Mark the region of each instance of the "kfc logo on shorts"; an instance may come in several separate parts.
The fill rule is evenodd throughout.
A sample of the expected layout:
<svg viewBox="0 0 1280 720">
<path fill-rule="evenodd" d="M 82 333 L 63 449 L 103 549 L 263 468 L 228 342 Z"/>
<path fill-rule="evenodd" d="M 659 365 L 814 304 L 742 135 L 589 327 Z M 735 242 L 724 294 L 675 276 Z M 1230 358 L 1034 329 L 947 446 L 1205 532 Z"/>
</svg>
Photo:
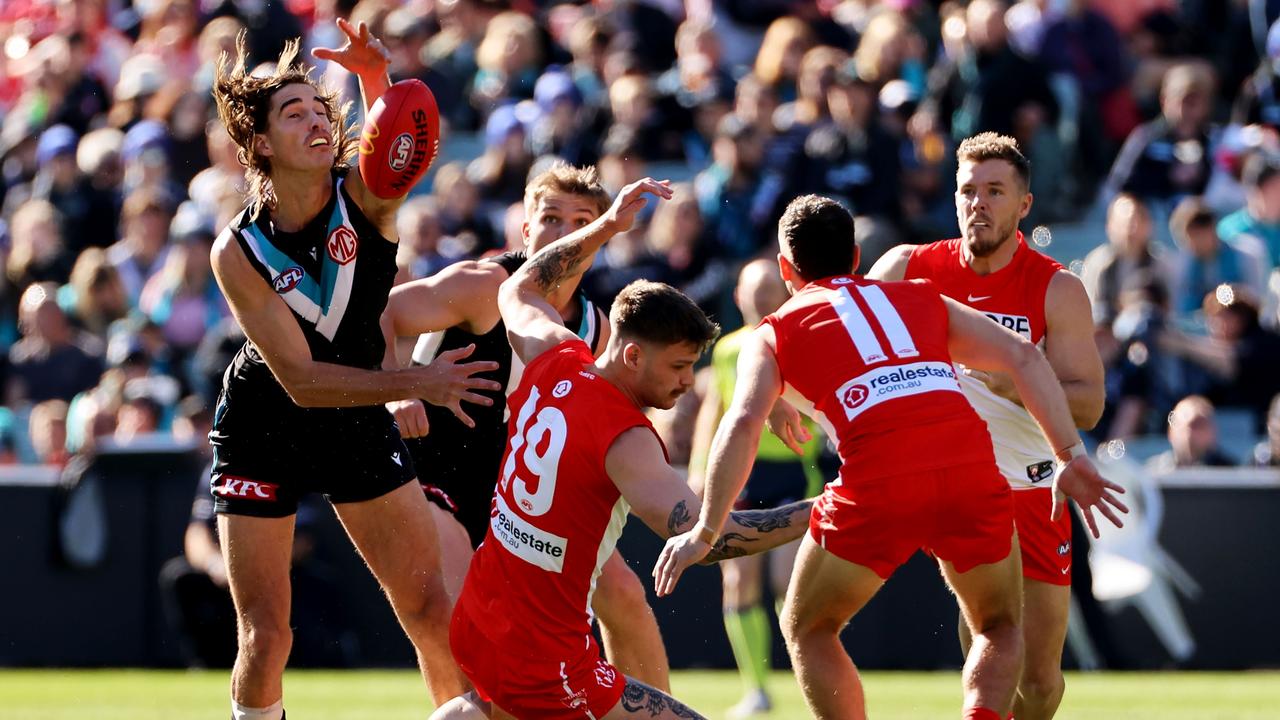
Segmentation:
<svg viewBox="0 0 1280 720">
<path fill-rule="evenodd" d="M 220 484 L 213 486 L 213 493 L 224 498 L 233 498 L 256 501 L 276 501 L 279 485 L 271 483 L 256 481 L 229 475 L 220 475 Z"/>
<path fill-rule="evenodd" d="M 572 383 L 567 380 L 562 380 L 555 385 L 551 394 L 556 398 L 563 398 L 571 391 Z"/>
<path fill-rule="evenodd" d="M 843 404 L 850 410 L 855 409 L 864 403 L 868 395 L 868 389 L 863 385 L 858 384 L 849 387 L 844 393 L 842 400 Z"/>
<path fill-rule="evenodd" d="M 273 279 L 272 284 L 275 291 L 279 294 L 284 294 L 294 289 L 300 282 L 303 277 L 303 272 L 299 266 L 292 266 L 282 272 Z"/>
<path fill-rule="evenodd" d="M 594 672 L 597 685 L 608 688 L 613 688 L 617 678 L 616 670 L 606 662 L 602 660 L 598 662 Z"/>
<path fill-rule="evenodd" d="M 388 164 L 391 170 L 397 173 L 403 171 L 408 164 L 413 152 L 414 146 L 414 140 L 412 135 L 406 132 L 401 134 L 395 138 L 391 145 L 388 156 Z"/>
<path fill-rule="evenodd" d="M 327 250 L 331 259 L 342 265 L 346 265 L 356 257 L 358 245 L 358 241 L 354 231 L 344 226 L 334 229 L 327 241 Z"/>
</svg>

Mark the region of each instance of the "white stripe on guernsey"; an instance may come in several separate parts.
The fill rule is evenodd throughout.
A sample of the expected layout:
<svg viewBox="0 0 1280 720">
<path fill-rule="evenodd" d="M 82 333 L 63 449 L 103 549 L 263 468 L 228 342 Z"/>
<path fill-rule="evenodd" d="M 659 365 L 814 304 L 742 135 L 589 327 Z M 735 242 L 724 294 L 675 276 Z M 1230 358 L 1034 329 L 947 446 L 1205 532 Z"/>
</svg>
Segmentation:
<svg viewBox="0 0 1280 720">
<path fill-rule="evenodd" d="M 587 330 L 585 341 L 593 345 L 590 349 L 594 355 L 596 350 L 594 346 L 596 339 L 596 331 L 598 320 L 597 314 L 594 305 L 586 304 L 582 311 L 588 316 L 586 320 Z"/>
<path fill-rule="evenodd" d="M 888 358 L 865 317 L 845 286 L 831 290 L 828 294 L 829 300 L 861 357 L 863 363 L 869 365 L 885 361 Z"/>
<path fill-rule="evenodd" d="M 411 359 L 419 364 L 428 365 L 435 359 L 444 338 L 445 331 L 434 331 L 421 334 L 418 339 L 411 354 Z"/>
<path fill-rule="evenodd" d="M 596 562 L 591 578 L 590 588 L 586 600 L 586 611 L 591 620 L 595 618 L 592 608 L 592 601 L 599 577 L 605 564 L 616 548 L 616 544 L 626 524 L 630 510 L 630 505 L 620 496 L 612 509 L 610 520 L 604 531 L 598 547 Z"/>
<path fill-rule="evenodd" d="M 318 322 L 321 316 L 321 308 L 297 287 L 281 295 L 290 308 L 300 316 L 318 326 Z M 240 233 L 254 253 L 261 264 L 266 267 L 272 276 L 278 276 L 285 268 L 275 268 L 269 263 L 265 254 L 259 244 L 255 234 L 243 229 Z"/>
<path fill-rule="evenodd" d="M 859 291 L 887 337 L 893 353 L 900 358 L 917 357 L 919 353 L 902 318 L 880 287 L 870 286 L 858 286 Z"/>
<path fill-rule="evenodd" d="M 316 325 L 317 331 L 330 340 L 333 340 L 343 318 L 351 296 L 356 265 L 359 261 L 358 254 L 345 264 L 337 264 L 337 276 L 327 312 Z M 354 233 L 341 192 L 344 179 L 339 178 L 334 189 L 343 227 L 349 228 Z"/>
</svg>

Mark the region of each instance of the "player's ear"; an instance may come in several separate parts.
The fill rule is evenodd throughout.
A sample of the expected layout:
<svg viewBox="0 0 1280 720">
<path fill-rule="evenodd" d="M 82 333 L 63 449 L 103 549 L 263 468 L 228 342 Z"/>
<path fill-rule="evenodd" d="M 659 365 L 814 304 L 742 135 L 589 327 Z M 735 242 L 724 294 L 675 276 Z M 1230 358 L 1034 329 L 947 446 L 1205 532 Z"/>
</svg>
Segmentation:
<svg viewBox="0 0 1280 720">
<path fill-rule="evenodd" d="M 624 366 L 632 370 L 637 370 L 639 366 L 642 350 L 638 343 L 632 342 L 625 342 L 622 355 Z"/>
<path fill-rule="evenodd" d="M 273 153 L 270 146 L 270 142 L 266 135 L 262 133 L 255 133 L 253 137 L 253 153 L 263 157 L 271 157 Z"/>
<path fill-rule="evenodd" d="M 1024 195 L 1022 199 L 1019 217 L 1019 220 L 1026 218 L 1033 204 L 1034 198 L 1033 194 L 1028 191 Z"/>
</svg>

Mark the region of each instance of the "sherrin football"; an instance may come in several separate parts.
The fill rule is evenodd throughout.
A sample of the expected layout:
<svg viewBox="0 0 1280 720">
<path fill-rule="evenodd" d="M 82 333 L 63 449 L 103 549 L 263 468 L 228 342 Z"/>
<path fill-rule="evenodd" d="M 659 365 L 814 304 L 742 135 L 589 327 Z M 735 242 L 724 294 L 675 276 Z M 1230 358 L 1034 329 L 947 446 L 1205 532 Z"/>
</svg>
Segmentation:
<svg viewBox="0 0 1280 720">
<path fill-rule="evenodd" d="M 439 113 L 435 98 L 428 87 L 421 80 L 411 79 L 395 83 L 378 98 L 366 116 L 359 142 L 359 172 L 366 186 L 379 198 L 390 199 L 404 196 L 423 176 L 437 155 L 439 143 Z"/>
</svg>

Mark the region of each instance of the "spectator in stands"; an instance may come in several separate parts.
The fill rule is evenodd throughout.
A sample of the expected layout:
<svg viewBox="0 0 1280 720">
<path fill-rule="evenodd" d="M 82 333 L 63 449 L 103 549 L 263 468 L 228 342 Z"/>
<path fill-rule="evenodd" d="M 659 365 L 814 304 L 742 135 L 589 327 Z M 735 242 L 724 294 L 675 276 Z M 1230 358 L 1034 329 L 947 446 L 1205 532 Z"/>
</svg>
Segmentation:
<svg viewBox="0 0 1280 720">
<path fill-rule="evenodd" d="M 1098 427 L 1101 438 L 1124 438 L 1143 434 L 1154 426 L 1153 418 L 1165 418 L 1178 398 L 1185 394 L 1182 390 L 1183 375 L 1180 361 L 1163 351 L 1161 340 L 1169 314 L 1167 288 L 1155 272 L 1137 271 L 1129 276 L 1121 289 L 1119 310 L 1108 334 L 1103 333 L 1099 339 L 1114 338 L 1114 343 L 1099 342 L 1099 348 L 1106 370 L 1107 405 Z"/>
<path fill-rule="evenodd" d="M 1221 285 L 1203 298 L 1203 310 L 1209 331 L 1208 337 L 1192 337 L 1174 329 L 1167 329 L 1161 336 L 1161 348 L 1188 361 L 1192 366 L 1207 373 L 1206 393 L 1217 406 L 1243 408 L 1252 411 L 1259 431 L 1263 427 L 1270 399 L 1280 392 L 1280 336 L 1262 327 L 1259 322 L 1257 296 L 1244 286 Z"/>
<path fill-rule="evenodd" d="M 1212 70 L 1205 63 L 1191 62 L 1175 66 L 1164 76 L 1160 93 L 1161 116 L 1134 129 L 1125 142 L 1113 164 L 1104 189 L 1104 202 L 1120 191 L 1130 192 L 1145 202 L 1170 206 L 1186 196 L 1203 194 L 1208 185 L 1212 171 L 1215 131 L 1210 121 L 1215 80 Z"/>
<path fill-rule="evenodd" d="M 669 124 L 669 119 L 657 107 L 651 81 L 643 74 L 629 73 L 612 83 L 608 92 L 614 127 L 622 127 L 630 130 L 637 135 L 641 157 L 648 162 L 684 159 L 684 149 L 680 129 Z"/>
<path fill-rule="evenodd" d="M 796 17 L 784 16 L 773 21 L 765 32 L 754 64 L 753 73 L 758 80 L 773 91 L 773 95 L 781 102 L 792 102 L 798 97 L 798 80 L 803 57 L 816 43 L 814 32 L 808 24 Z"/>
<path fill-rule="evenodd" d="M 243 168 L 238 159 L 238 148 L 220 121 L 211 119 L 205 126 L 205 138 L 208 157 L 212 163 L 194 176 L 188 186 L 188 195 L 206 217 L 214 217 L 217 228 L 225 225 L 226 218 L 221 217 L 222 211 L 219 200 L 221 194 L 229 190 L 236 193 L 239 201 L 239 191 L 244 184 Z"/>
<path fill-rule="evenodd" d="M 140 296 L 139 309 L 150 321 L 160 327 L 165 341 L 174 356 L 174 362 L 180 365 L 199 343 L 205 334 L 229 313 L 226 304 L 214 280 L 209 259 L 215 233 L 212 219 L 203 217 L 194 204 L 189 201 L 181 206 L 170 224 L 170 245 L 163 267 L 148 280 Z"/>
<path fill-rule="evenodd" d="M 921 96 L 926 92 L 927 67 L 925 63 L 926 43 L 904 14 L 887 8 L 873 15 L 859 38 L 853 60 L 856 76 L 871 86 L 873 92 L 877 93 L 887 82 L 897 79 L 905 81 L 917 95 Z"/>
<path fill-rule="evenodd" d="M 1238 210 L 1223 217 L 1217 227 L 1219 238 L 1229 244 L 1248 243 L 1260 244 L 1265 263 L 1270 269 L 1280 265 L 1280 157 L 1268 151 L 1258 151 L 1253 153 L 1244 161 L 1241 180 L 1246 192 L 1246 205 Z"/>
<path fill-rule="evenodd" d="M 172 139 L 169 128 L 157 120 L 146 119 L 137 123 L 126 132 L 121 150 L 121 156 L 124 166 L 124 190 L 126 197 L 139 189 L 147 188 L 160 195 L 170 208 L 176 207 L 186 196 L 186 188 L 174 181 L 170 171 L 172 159 Z"/>
<path fill-rule="evenodd" d="M 8 350 L 10 373 L 4 404 L 10 407 L 52 399 L 69 400 L 81 391 L 94 387 L 103 371 L 102 349 L 89 337 L 74 330 L 56 300 L 56 284 L 38 283 L 30 286 L 22 295 L 19 305 L 19 322 L 22 338 Z"/>
<path fill-rule="evenodd" d="M 711 316 L 722 317 L 725 302 L 729 299 L 730 272 L 727 261 L 717 256 L 714 245 L 699 209 L 699 204 L 691 185 L 687 183 L 672 184 L 672 197 L 664 203 L 658 203 L 648 228 L 646 244 L 663 257 L 670 272 L 671 283 L 696 302 Z"/>
<path fill-rule="evenodd" d="M 1264 125 L 1274 130 L 1280 130 L 1280 19 L 1271 25 L 1266 37 L 1265 48 L 1265 56 L 1261 58 L 1258 67 L 1242 87 L 1234 103 L 1231 120 L 1234 125 Z"/>
<path fill-rule="evenodd" d="M 119 222 L 120 207 L 122 199 L 121 187 L 123 179 L 123 162 L 121 157 L 124 135 L 117 129 L 108 127 L 90 131 L 81 138 L 76 155 L 77 167 L 87 180 L 91 193 L 107 198 L 110 214 L 100 221 L 104 226 L 102 233 L 104 247 L 114 241 Z"/>
<path fill-rule="evenodd" d="M 833 195 L 846 201 L 856 215 L 871 216 L 892 221 L 900 218 L 900 159 L 896 142 L 879 126 L 878 93 L 875 86 L 846 71 L 838 72 L 827 93 L 831 122 L 820 125 L 810 133 L 805 143 L 805 169 L 800 172 L 812 183 L 804 191 Z"/>
<path fill-rule="evenodd" d="M 541 75 L 535 84 L 534 95 L 539 115 L 531 130 L 529 138 L 530 148 L 535 156 L 553 155 L 575 166 L 593 165 L 597 162 L 600 138 L 591 122 L 592 114 L 584 107 L 581 93 L 568 72 L 554 67 Z"/>
<path fill-rule="evenodd" d="M 1224 284 L 1240 284 L 1248 288 L 1252 297 L 1259 298 L 1265 291 L 1266 275 L 1265 260 L 1251 252 L 1221 241 L 1217 233 L 1217 218 L 1200 197 L 1189 197 L 1182 200 L 1174 210 L 1169 221 L 1171 233 L 1178 247 L 1168 258 L 1167 271 L 1172 309 L 1175 314 L 1188 316 L 1200 310 L 1206 295 L 1211 295 L 1218 286 Z"/>
<path fill-rule="evenodd" d="M 108 331 L 112 323 L 125 317 L 130 309 L 129 301 L 123 284 L 115 267 L 109 263 L 106 252 L 100 248 L 88 248 L 81 252 L 71 273 L 70 281 L 58 290 L 58 302 L 74 326 L 92 335 L 104 344 L 108 340 Z"/>
<path fill-rule="evenodd" d="M 457 249 L 458 254 L 470 257 L 480 255 L 498 246 L 493 224 L 483 212 L 480 204 L 481 196 L 476 184 L 469 177 L 466 165 L 460 162 L 447 163 L 436 171 L 433 195 L 439 200 L 439 215 L 440 229 L 444 236 L 441 242 Z"/>
<path fill-rule="evenodd" d="M 1172 448 L 1150 459 L 1146 465 L 1155 472 L 1166 472 L 1179 468 L 1205 466 L 1227 467 L 1236 464 L 1218 448 L 1217 431 L 1214 407 L 1205 397 L 1193 395 L 1180 400 L 1168 417 L 1168 438 Z"/>
<path fill-rule="evenodd" d="M 470 101 L 473 108 L 484 116 L 504 103 L 532 98 L 543 55 L 542 42 L 537 27 L 532 18 L 522 12 L 503 12 L 490 20 L 476 52 L 477 71 L 470 89 Z"/>
<path fill-rule="evenodd" d="M 6 276 L 16 289 L 23 289 L 35 282 L 52 282 L 60 284 L 68 280 L 75 256 L 67 251 L 61 227 L 61 218 L 56 208 L 46 200 L 30 199 L 23 203 L 13 215 L 10 227 L 10 247 L 5 266 Z"/>
<path fill-rule="evenodd" d="M 108 259 L 118 271 L 129 298 L 131 307 L 136 307 L 143 289 L 147 282 L 164 267 L 168 252 L 168 230 L 172 219 L 174 206 L 170 205 L 164 195 L 152 188 L 139 188 L 126 197 L 121 214 L 121 238 L 106 250 Z"/>
<path fill-rule="evenodd" d="M 721 119 L 712 147 L 712 164 L 695 177 L 693 187 L 699 210 L 716 254 L 728 260 L 736 260 L 751 256 L 770 239 L 764 226 L 766 220 L 755 204 L 760 187 L 765 138 L 757 128 L 738 115 L 732 114 Z"/>
<path fill-rule="evenodd" d="M 493 109 L 486 123 L 484 135 L 485 149 L 482 155 L 471 162 L 467 167 L 467 177 L 474 183 L 486 215 L 522 198 L 525 184 L 533 164 L 534 158 L 528 147 L 528 131 L 515 104 L 506 104 Z"/>
<path fill-rule="evenodd" d="M 1162 270 L 1152 243 L 1152 221 L 1149 210 L 1143 202 L 1131 194 L 1121 193 L 1112 200 L 1107 212 L 1106 229 L 1107 243 L 1094 248 L 1085 258 L 1081 277 L 1091 299 L 1095 325 L 1109 333 L 1111 324 L 1119 313 L 1121 292 L 1130 277 L 1139 272 L 1146 272 L 1159 276 Z"/>
<path fill-rule="evenodd" d="M 396 226 L 400 237 L 398 263 L 401 267 L 404 281 L 420 279 L 432 275 L 461 257 L 445 256 L 441 247 L 442 234 L 440 227 L 438 202 L 434 196 L 421 195 L 410 198 L 397 211 Z"/>
<path fill-rule="evenodd" d="M 1264 467 L 1280 467 L 1280 394 L 1277 394 L 1272 400 L 1269 406 L 1266 419 L 1266 437 L 1253 448 L 1252 463 L 1257 466 Z"/>
<path fill-rule="evenodd" d="M 79 139 L 71 128 L 65 125 L 55 125 L 42 133 L 37 149 L 37 161 L 39 169 L 33 182 L 32 193 L 33 197 L 47 200 L 58 209 L 61 221 L 62 235 L 66 242 L 65 252 L 73 259 L 84 247 L 105 247 L 115 241 L 115 194 L 108 189 L 95 187 L 90 178 L 81 172 L 77 159 Z"/>
<path fill-rule="evenodd" d="M 67 418 L 69 405 L 65 400 L 51 399 L 37 404 L 32 408 L 29 421 L 29 435 L 36 463 L 45 465 L 64 466 L 70 458 L 66 445 L 67 437 Z"/>
<path fill-rule="evenodd" d="M 633 129 L 625 126 L 616 125 L 611 127 L 602 144 L 602 155 L 598 166 L 601 182 L 611 193 L 620 192 L 623 187 L 646 176 L 647 165 L 641 150 L 639 137 Z M 651 214 L 653 205 L 649 205 L 641 210 L 641 217 L 646 218 Z"/>
</svg>

